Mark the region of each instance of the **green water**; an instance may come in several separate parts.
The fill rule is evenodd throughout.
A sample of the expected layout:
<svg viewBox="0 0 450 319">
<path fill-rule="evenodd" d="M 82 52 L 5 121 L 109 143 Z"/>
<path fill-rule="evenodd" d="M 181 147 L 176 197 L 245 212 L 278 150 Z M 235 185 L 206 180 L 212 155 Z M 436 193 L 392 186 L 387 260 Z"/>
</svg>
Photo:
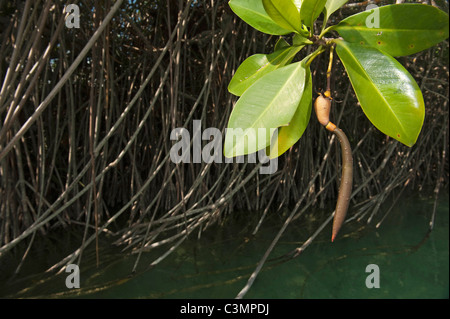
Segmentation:
<svg viewBox="0 0 450 319">
<path fill-rule="evenodd" d="M 449 298 L 449 212 L 448 191 L 438 203 L 434 230 L 426 236 L 433 206 L 432 199 L 409 198 L 399 201 L 394 209 L 379 228 L 354 221 L 345 224 L 337 241 L 330 244 L 331 226 L 326 227 L 310 246 L 298 257 L 283 263 L 277 263 L 275 259 L 300 246 L 314 231 L 327 214 L 320 211 L 293 222 L 282 237 L 245 298 Z M 66 274 L 48 276 L 41 273 L 33 274 L 33 269 L 43 269 L 72 251 L 71 246 L 64 241 L 57 244 L 57 249 L 42 252 L 23 268 L 23 273 L 11 279 L 9 273 L 12 263 L 2 266 L 0 297 L 34 297 L 55 298 L 59 297 L 106 298 L 234 298 L 243 287 L 280 228 L 287 215 L 282 214 L 274 216 L 265 222 L 255 236 L 251 235 L 259 215 L 255 213 L 239 213 L 239 218 L 227 221 L 223 226 L 216 226 L 205 231 L 199 239 L 195 236 L 189 238 L 170 255 L 155 267 L 148 270 L 148 265 L 161 255 L 162 250 L 144 254 L 141 258 L 137 274 L 129 276 L 137 256 L 122 253 L 116 248 L 103 244 L 100 254 L 100 267 L 96 267 L 94 250 L 86 250 L 80 269 L 81 274 L 80 289 L 67 289 L 65 285 Z M 370 264 L 376 264 L 379 268 L 380 288 L 366 288 L 366 266 Z M 390 207 L 389 203 L 384 203 L 379 216 L 383 216 L 383 206 Z"/>
</svg>

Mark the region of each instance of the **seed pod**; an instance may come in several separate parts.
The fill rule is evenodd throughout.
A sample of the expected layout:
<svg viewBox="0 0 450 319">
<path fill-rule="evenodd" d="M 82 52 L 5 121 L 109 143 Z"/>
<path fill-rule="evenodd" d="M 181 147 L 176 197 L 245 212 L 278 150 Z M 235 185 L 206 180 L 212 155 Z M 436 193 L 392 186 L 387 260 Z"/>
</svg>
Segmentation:
<svg viewBox="0 0 450 319">
<path fill-rule="evenodd" d="M 333 224 L 332 233 L 332 242 L 335 240 L 336 236 L 344 222 L 347 212 L 350 201 L 352 191 L 353 171 L 353 163 L 352 152 L 350 144 L 344 132 L 340 128 L 336 128 L 333 132 L 337 135 L 340 142 L 342 155 L 342 173 L 337 202 Z"/>
<path fill-rule="evenodd" d="M 316 114 L 318 120 L 323 126 L 327 126 L 329 122 L 329 117 L 331 106 L 331 100 L 321 94 L 317 98 L 314 104 L 314 106 Z"/>
</svg>

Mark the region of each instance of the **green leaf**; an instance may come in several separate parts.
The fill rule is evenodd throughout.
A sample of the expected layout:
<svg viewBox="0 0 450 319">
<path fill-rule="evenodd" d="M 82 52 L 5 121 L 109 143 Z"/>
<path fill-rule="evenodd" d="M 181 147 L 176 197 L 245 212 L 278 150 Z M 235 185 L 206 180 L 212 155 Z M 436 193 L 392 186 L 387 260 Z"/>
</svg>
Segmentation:
<svg viewBox="0 0 450 319">
<path fill-rule="evenodd" d="M 273 132 L 277 127 L 288 125 L 297 109 L 304 90 L 306 73 L 304 65 L 300 62 L 296 62 L 267 74 L 246 90 L 240 99 L 236 103 L 230 116 L 226 133 L 224 149 L 224 154 L 227 158 L 253 153 L 264 148 L 270 144 L 270 140 Z M 262 129 L 262 136 L 258 129 Z"/>
<path fill-rule="evenodd" d="M 282 35 L 290 33 L 291 31 L 282 28 L 272 20 L 266 12 L 262 3 L 262 1 L 248 0 L 230 0 L 229 5 L 233 12 L 241 18 L 241 19 L 254 28 L 264 33 L 275 35 Z"/>
<path fill-rule="evenodd" d="M 302 1 L 300 0 L 292 0 L 294 4 L 297 8 L 298 12 L 300 12 L 301 5 Z"/>
<path fill-rule="evenodd" d="M 300 14 L 296 6 L 292 0 L 263 0 L 262 2 L 265 10 L 271 19 L 283 28 L 291 31 L 292 32 L 300 32 L 301 28 Z"/>
<path fill-rule="evenodd" d="M 312 44 L 314 43 L 307 38 L 299 34 L 295 34 L 293 37 L 293 44 L 295 45 L 299 45 Z"/>
<path fill-rule="evenodd" d="M 313 28 L 313 24 L 316 19 L 320 15 L 324 8 L 327 0 L 303 0 L 302 3 L 300 13 L 300 17 L 304 24 L 310 28 L 311 31 Z"/>
<path fill-rule="evenodd" d="M 276 51 L 290 47 L 290 44 L 282 37 L 281 36 L 275 45 L 274 49 L 274 53 Z"/>
<path fill-rule="evenodd" d="M 325 16 L 324 23 L 325 25 L 331 15 L 332 14 L 344 5 L 349 0 L 327 0 L 325 6 Z"/>
<path fill-rule="evenodd" d="M 261 54 L 255 54 L 246 59 L 239 67 L 229 84 L 228 88 L 229 92 L 237 96 L 241 96 L 245 91 L 259 79 L 265 75 L 273 71 L 290 63 L 294 57 L 304 46 L 292 46 L 276 51 L 269 55 Z"/>
<path fill-rule="evenodd" d="M 343 63 L 362 108 L 369 120 L 381 131 L 408 146 L 412 146 L 416 141 L 423 124 L 425 111 L 423 97 L 419 87 L 413 78 L 401 64 L 391 56 L 387 55 L 375 48 L 347 42 L 340 40 L 334 40 L 337 44 L 336 51 Z"/>
<path fill-rule="evenodd" d="M 343 20 L 334 28 L 346 41 L 355 43 L 366 44 L 379 49 L 393 56 L 401 56 L 413 54 L 431 47 L 447 38 L 449 34 L 449 22 L 448 15 L 444 12 L 432 6 L 420 4 L 400 4 L 398 5 L 389 5 L 356 14 L 349 17 Z"/>
<path fill-rule="evenodd" d="M 312 107 L 312 81 L 310 69 L 306 68 L 306 81 L 304 91 L 297 109 L 288 126 L 283 126 L 279 128 L 276 140 L 272 139 L 273 140 L 270 146 L 270 158 L 275 158 L 283 154 L 299 140 L 303 134 L 310 120 Z"/>
</svg>

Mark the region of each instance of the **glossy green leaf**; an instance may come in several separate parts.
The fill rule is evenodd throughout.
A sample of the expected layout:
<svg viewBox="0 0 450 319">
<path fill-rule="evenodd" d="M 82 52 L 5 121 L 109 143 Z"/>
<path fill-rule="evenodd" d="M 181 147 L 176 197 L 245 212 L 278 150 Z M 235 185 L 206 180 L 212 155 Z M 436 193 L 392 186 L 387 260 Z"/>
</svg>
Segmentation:
<svg viewBox="0 0 450 319">
<path fill-rule="evenodd" d="M 293 44 L 295 45 L 299 45 L 312 44 L 314 43 L 307 38 L 299 34 L 295 34 L 293 37 Z"/>
<path fill-rule="evenodd" d="M 334 28 L 346 41 L 355 43 L 366 44 L 379 49 L 393 56 L 401 56 L 413 54 L 431 47 L 447 38 L 449 34 L 449 22 L 448 15 L 444 12 L 432 6 L 420 4 L 400 4 L 398 5 L 389 5 L 363 12 L 349 17 L 343 20 Z"/>
<path fill-rule="evenodd" d="M 263 0 L 263 5 L 265 10 L 271 19 L 283 28 L 291 31 L 292 32 L 299 32 L 301 28 L 300 14 L 296 6 L 292 0 Z"/>
<path fill-rule="evenodd" d="M 298 12 L 300 12 L 301 5 L 302 1 L 300 0 L 292 0 L 294 4 L 297 8 Z"/>
<path fill-rule="evenodd" d="M 250 25 L 254 28 L 264 33 L 275 35 L 282 35 L 290 33 L 292 31 L 284 29 L 272 20 L 266 12 L 264 8 L 263 4 L 261 0 L 230 0 L 229 5 L 233 12 L 237 15 L 244 21 Z"/>
<path fill-rule="evenodd" d="M 288 126 L 283 126 L 279 128 L 276 141 L 274 138 L 270 146 L 270 158 L 275 158 L 281 155 L 294 145 L 302 136 L 310 120 L 312 107 L 312 81 L 310 69 L 306 68 L 306 81 L 303 95 L 295 113 Z"/>
<path fill-rule="evenodd" d="M 337 45 L 336 51 L 343 63 L 362 108 L 369 120 L 381 131 L 408 146 L 412 146 L 416 141 L 423 124 L 425 111 L 423 97 L 419 87 L 413 78 L 401 64 L 391 56 L 384 53 L 375 48 L 347 42 L 340 40 L 336 40 Z"/>
<path fill-rule="evenodd" d="M 255 54 L 246 59 L 239 67 L 229 84 L 228 88 L 229 92 L 237 96 L 241 96 L 245 91 L 259 79 L 265 75 L 273 71 L 290 63 L 296 54 L 300 51 L 303 46 L 289 46 L 276 51 L 269 55 L 261 54 Z"/>
<path fill-rule="evenodd" d="M 349 0 L 327 0 L 325 6 L 325 16 L 324 23 L 326 23 L 331 15 L 332 14 L 344 5 Z"/>
<path fill-rule="evenodd" d="M 296 62 L 267 74 L 246 90 L 234 107 L 229 120 L 225 138 L 224 153 L 225 157 L 233 157 L 253 153 L 266 147 L 270 144 L 270 139 L 275 129 L 281 126 L 288 125 L 296 111 L 302 96 L 304 90 L 306 73 L 304 65 L 300 62 Z"/>
<path fill-rule="evenodd" d="M 327 0 L 303 0 L 302 3 L 301 7 L 300 14 L 301 19 L 305 25 L 309 27 L 312 30 L 314 22 L 324 9 Z"/>
</svg>

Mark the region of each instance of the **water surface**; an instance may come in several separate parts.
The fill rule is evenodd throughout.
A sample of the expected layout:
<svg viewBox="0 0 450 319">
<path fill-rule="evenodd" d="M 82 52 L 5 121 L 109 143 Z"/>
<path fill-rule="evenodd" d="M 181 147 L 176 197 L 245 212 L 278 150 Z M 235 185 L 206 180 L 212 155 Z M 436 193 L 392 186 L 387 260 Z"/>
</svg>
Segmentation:
<svg viewBox="0 0 450 319">
<path fill-rule="evenodd" d="M 302 244 L 314 231 L 329 212 L 318 211 L 293 222 L 282 237 L 245 298 L 449 298 L 449 208 L 447 192 L 438 203 L 434 230 L 427 235 L 434 202 L 431 198 L 410 197 L 400 200 L 379 228 L 354 221 L 345 224 L 338 239 L 334 243 L 330 243 L 331 225 L 327 227 L 298 258 L 281 263 L 277 259 Z M 243 287 L 280 228 L 287 214 L 278 214 L 265 221 L 257 234 L 252 235 L 259 213 L 241 213 L 233 220 L 229 219 L 222 225 L 215 226 L 204 232 L 199 239 L 195 236 L 190 237 L 170 255 L 155 267 L 149 269 L 148 265 L 161 255 L 162 250 L 143 254 L 136 275 L 130 276 L 137 255 L 124 254 L 117 248 L 103 243 L 100 255 L 100 267 L 96 267 L 94 249 L 86 250 L 81 266 L 81 289 L 67 289 L 65 285 L 66 274 L 48 276 L 42 273 L 33 275 L 33 269 L 42 269 L 66 255 L 75 247 L 64 241 L 50 242 L 46 245 L 56 245 L 56 249 L 42 250 L 38 257 L 34 256 L 32 265 L 24 266 L 23 273 L 11 280 L 7 265 L 2 267 L 0 296 L 6 297 L 83 298 L 234 298 Z M 378 265 L 380 272 L 380 288 L 367 288 L 366 279 L 370 274 L 365 271 L 368 264 Z M 382 206 L 390 207 L 389 202 Z"/>
</svg>

